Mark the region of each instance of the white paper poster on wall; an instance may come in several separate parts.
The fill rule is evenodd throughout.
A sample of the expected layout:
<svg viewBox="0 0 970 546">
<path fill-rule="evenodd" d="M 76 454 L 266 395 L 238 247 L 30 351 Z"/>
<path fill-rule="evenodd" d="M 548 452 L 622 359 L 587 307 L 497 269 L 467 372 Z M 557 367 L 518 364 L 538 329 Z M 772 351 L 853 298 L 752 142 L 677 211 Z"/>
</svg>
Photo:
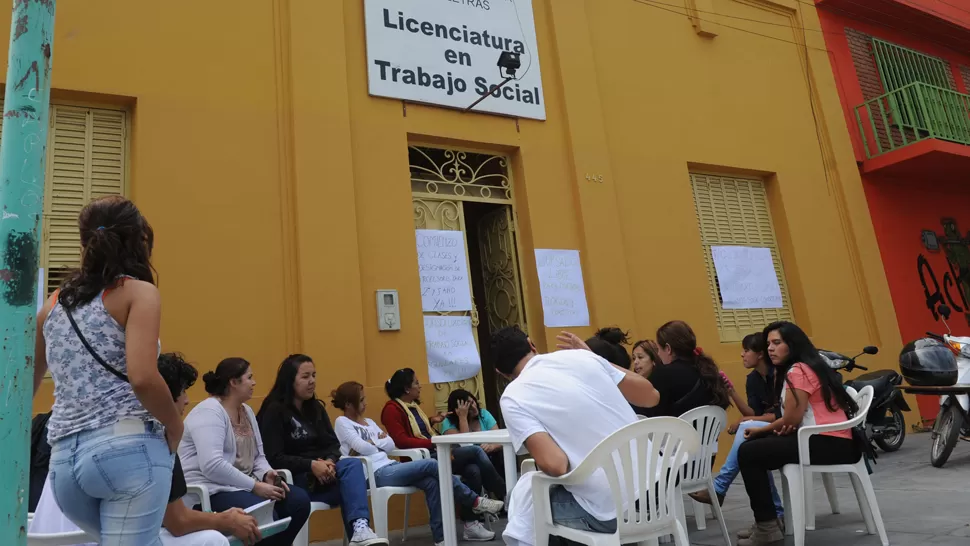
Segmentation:
<svg viewBox="0 0 970 546">
<path fill-rule="evenodd" d="M 471 317 L 467 316 L 424 316 L 424 323 L 429 376 L 430 383 L 440 383 L 468 379 L 477 375 L 481 367 L 480 355 L 473 335 Z"/>
<path fill-rule="evenodd" d="M 545 120 L 546 116 L 537 48 L 532 0 L 365 0 L 365 15 L 369 92 L 373 95 L 462 109 L 466 109 L 481 97 L 489 95 L 473 110 L 517 117 Z M 500 88 L 495 87 L 504 80 L 497 63 L 503 50 L 519 54 L 521 65 L 512 81 Z"/>
<path fill-rule="evenodd" d="M 431 230 L 416 230 L 416 238 L 421 290 L 422 310 L 427 312 L 470 311 L 472 306 L 463 231 Z"/>
<path fill-rule="evenodd" d="M 589 315 L 579 254 L 578 250 L 535 249 L 545 327 L 573 327 L 589 325 Z"/>
<path fill-rule="evenodd" d="M 781 290 L 771 254 L 768 248 L 738 246 L 712 246 L 711 250 L 719 285 L 723 309 L 744 309 L 779 308 L 783 307 Z"/>
</svg>

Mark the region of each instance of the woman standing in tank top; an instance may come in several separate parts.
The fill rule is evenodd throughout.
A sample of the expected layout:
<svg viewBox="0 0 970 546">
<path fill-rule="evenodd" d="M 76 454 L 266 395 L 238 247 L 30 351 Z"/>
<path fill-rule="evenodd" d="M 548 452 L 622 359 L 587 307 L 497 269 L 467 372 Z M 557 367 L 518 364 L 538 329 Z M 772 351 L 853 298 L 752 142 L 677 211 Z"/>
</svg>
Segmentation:
<svg viewBox="0 0 970 546">
<path fill-rule="evenodd" d="M 158 372 L 160 301 L 150 260 L 153 243 L 153 230 L 131 201 L 115 196 L 93 200 L 80 212 L 79 225 L 82 254 L 81 267 L 66 279 L 38 314 L 34 387 L 35 393 L 48 367 L 53 377 L 55 401 L 48 427 L 48 439 L 51 446 L 50 477 L 54 496 L 66 516 L 101 544 L 115 546 L 159 546 L 159 532 L 169 493 L 175 453 L 184 428 L 166 383 Z"/>
</svg>

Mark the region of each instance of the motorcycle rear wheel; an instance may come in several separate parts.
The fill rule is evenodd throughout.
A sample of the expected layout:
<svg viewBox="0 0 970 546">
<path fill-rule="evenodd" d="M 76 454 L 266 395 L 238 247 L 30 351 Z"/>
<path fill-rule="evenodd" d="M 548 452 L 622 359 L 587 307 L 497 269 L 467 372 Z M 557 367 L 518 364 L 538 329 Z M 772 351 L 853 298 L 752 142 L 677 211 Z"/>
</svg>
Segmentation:
<svg viewBox="0 0 970 546">
<path fill-rule="evenodd" d="M 885 436 L 874 438 L 875 443 L 885 452 L 894 452 L 900 449 L 905 438 L 906 433 L 905 429 L 906 425 L 904 416 L 900 408 L 893 406 L 890 410 L 890 415 L 893 425 L 899 432 L 890 436 Z"/>
<path fill-rule="evenodd" d="M 958 441 L 963 419 L 958 408 L 952 405 L 940 409 L 932 432 L 931 457 L 931 464 L 935 467 L 939 468 L 943 467 Z"/>
</svg>

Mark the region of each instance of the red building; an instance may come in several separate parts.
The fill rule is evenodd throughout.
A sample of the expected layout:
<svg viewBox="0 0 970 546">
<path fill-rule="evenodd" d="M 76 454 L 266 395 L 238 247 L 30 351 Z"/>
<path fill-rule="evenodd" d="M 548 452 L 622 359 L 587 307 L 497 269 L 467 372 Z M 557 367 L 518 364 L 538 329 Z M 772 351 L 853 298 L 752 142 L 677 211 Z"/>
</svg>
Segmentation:
<svg viewBox="0 0 970 546">
<path fill-rule="evenodd" d="M 926 331 L 944 331 L 937 309 L 944 303 L 954 311 L 949 323 L 957 335 L 970 335 L 970 3 L 966 0 L 815 0 L 819 14 L 867 198 L 903 341 L 924 336 Z M 920 401 L 924 421 L 936 417 L 935 400 Z"/>
</svg>

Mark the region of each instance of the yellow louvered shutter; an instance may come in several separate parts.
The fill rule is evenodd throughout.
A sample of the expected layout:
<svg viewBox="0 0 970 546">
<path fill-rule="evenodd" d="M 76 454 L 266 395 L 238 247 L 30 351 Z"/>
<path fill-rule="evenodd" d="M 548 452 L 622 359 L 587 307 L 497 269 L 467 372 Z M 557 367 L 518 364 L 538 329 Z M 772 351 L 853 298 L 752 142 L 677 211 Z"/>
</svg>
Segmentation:
<svg viewBox="0 0 970 546">
<path fill-rule="evenodd" d="M 745 335 L 761 330 L 771 322 L 779 320 L 791 320 L 792 316 L 788 289 L 772 223 L 764 182 L 760 180 L 691 173 L 691 179 L 704 257 L 707 269 L 712 300 L 715 309 L 717 324 L 722 342 L 739 342 Z M 711 246 L 728 246 L 732 245 L 769 248 L 782 294 L 783 307 L 776 309 L 726 309 L 722 307 L 719 288 L 711 251 Z"/>
<path fill-rule="evenodd" d="M 46 286 L 49 293 L 58 287 L 68 272 L 80 265 L 80 239 L 77 224 L 78 215 L 84 206 L 93 199 L 107 195 L 124 195 L 127 153 L 126 115 L 124 111 L 60 105 L 51 105 L 48 142 L 47 173 L 44 215 L 44 241 L 41 262 L 46 271 Z"/>
</svg>

